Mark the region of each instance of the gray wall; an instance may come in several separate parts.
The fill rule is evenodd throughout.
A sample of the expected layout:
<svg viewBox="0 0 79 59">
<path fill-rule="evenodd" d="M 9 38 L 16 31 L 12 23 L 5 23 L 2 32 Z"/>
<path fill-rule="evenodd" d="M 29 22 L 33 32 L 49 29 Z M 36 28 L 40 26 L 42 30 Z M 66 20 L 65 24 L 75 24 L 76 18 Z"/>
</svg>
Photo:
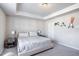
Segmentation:
<svg viewBox="0 0 79 59">
<path fill-rule="evenodd" d="M 5 34 L 5 23 L 6 25 L 5 21 L 6 23 L 5 15 L 1 9 L 0 10 L 0 54 L 1 54 L 4 48 L 4 44 Z"/>
<path fill-rule="evenodd" d="M 47 30 L 47 34 L 49 38 L 51 38 L 59 43 L 72 48 L 77 49 L 79 50 L 79 10 L 75 10 L 75 11 L 65 14 L 62 15 L 51 19 L 47 21 L 46 22 Z M 66 22 L 64 23 L 68 26 L 70 20 L 70 16 L 71 17 L 74 16 L 75 18 L 75 23 L 74 24 L 75 28 L 72 29 L 72 28 L 67 29 L 69 28 L 67 27 L 54 26 L 54 23 L 57 22 Z"/>
<path fill-rule="evenodd" d="M 12 30 L 16 30 L 18 32 L 25 32 L 34 31 L 41 30 L 43 34 L 45 30 L 43 29 L 45 29 L 44 26 L 45 25 L 43 20 L 34 19 L 25 17 L 15 16 L 7 16 L 7 33 L 9 34 L 7 34 L 9 37 Z"/>
</svg>

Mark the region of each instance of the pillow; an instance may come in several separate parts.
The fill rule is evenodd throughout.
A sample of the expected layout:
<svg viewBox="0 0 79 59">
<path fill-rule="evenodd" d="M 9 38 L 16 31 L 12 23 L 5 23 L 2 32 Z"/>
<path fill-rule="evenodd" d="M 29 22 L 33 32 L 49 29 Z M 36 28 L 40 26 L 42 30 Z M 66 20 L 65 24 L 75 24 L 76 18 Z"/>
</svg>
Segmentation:
<svg viewBox="0 0 79 59">
<path fill-rule="evenodd" d="M 30 37 L 37 36 L 37 32 L 29 32 Z"/>
<path fill-rule="evenodd" d="M 28 35 L 29 37 L 28 32 L 20 32 L 19 35 L 19 37 L 28 37 Z"/>
</svg>

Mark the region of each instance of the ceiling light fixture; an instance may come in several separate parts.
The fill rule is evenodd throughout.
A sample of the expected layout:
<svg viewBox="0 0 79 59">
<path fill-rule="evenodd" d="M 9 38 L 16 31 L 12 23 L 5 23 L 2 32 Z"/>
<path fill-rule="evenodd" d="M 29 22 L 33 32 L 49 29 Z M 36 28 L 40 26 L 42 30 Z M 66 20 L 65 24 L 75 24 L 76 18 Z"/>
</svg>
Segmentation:
<svg viewBox="0 0 79 59">
<path fill-rule="evenodd" d="M 42 7 L 47 7 L 48 5 L 48 3 L 43 3 L 39 5 Z"/>
<path fill-rule="evenodd" d="M 47 3 L 42 3 L 41 2 L 40 7 L 43 12 L 44 9 L 44 13 L 46 10 L 46 12 L 51 10 L 51 4 Z"/>
<path fill-rule="evenodd" d="M 47 3 L 43 3 L 40 5 L 42 5 L 45 6 L 43 5 L 47 6 L 49 4 Z"/>
</svg>

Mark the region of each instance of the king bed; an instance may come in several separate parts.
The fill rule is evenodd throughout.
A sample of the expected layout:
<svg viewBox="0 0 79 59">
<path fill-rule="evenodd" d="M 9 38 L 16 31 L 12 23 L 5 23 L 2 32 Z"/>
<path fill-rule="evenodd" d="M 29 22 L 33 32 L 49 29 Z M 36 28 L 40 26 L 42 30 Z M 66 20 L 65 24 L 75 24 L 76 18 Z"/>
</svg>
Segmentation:
<svg viewBox="0 0 79 59">
<path fill-rule="evenodd" d="M 39 36 L 34 32 L 30 32 L 28 36 L 28 33 L 19 33 L 18 39 L 18 43 L 17 47 L 18 51 L 18 55 L 23 56 L 28 56 L 38 53 L 47 49 L 49 49 L 53 47 L 53 45 L 52 40 L 46 37 Z"/>
</svg>

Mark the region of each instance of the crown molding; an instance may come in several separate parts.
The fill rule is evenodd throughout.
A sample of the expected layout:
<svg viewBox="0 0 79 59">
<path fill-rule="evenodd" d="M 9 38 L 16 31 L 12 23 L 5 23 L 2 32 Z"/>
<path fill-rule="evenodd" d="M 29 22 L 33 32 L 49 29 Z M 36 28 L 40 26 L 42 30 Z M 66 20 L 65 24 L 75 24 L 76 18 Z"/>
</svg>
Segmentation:
<svg viewBox="0 0 79 59">
<path fill-rule="evenodd" d="M 79 4 L 75 4 L 73 5 L 68 7 L 56 12 L 49 15 L 45 17 L 42 18 L 46 20 L 52 18 L 59 15 L 70 12 L 71 11 L 75 10 L 79 8 Z"/>
<path fill-rule="evenodd" d="M 71 11 L 75 10 L 79 8 L 79 4 L 75 4 L 73 5 L 72 5 L 63 9 L 49 15 L 44 17 L 42 17 L 38 15 L 33 14 L 21 11 L 17 11 L 16 15 L 23 16 L 25 16 L 35 18 L 45 20 L 47 20 L 54 17 L 62 14 L 67 13 Z"/>
<path fill-rule="evenodd" d="M 75 10 L 79 8 L 79 4 L 75 4 L 65 8 L 54 13 L 50 14 L 47 16 L 43 17 L 38 15 L 32 14 L 27 12 L 21 11 L 18 10 L 18 4 L 16 3 L 14 4 L 1 4 L 1 6 L 6 13 L 14 16 L 14 15 L 17 16 L 17 15 L 20 16 L 30 17 L 35 19 L 36 17 L 36 19 L 47 20 L 54 17 L 62 14 L 67 13 L 71 11 Z"/>
<path fill-rule="evenodd" d="M 33 14 L 21 11 L 17 11 L 16 15 L 21 16 L 25 16 L 38 19 L 43 19 L 43 17 Z"/>
</svg>

